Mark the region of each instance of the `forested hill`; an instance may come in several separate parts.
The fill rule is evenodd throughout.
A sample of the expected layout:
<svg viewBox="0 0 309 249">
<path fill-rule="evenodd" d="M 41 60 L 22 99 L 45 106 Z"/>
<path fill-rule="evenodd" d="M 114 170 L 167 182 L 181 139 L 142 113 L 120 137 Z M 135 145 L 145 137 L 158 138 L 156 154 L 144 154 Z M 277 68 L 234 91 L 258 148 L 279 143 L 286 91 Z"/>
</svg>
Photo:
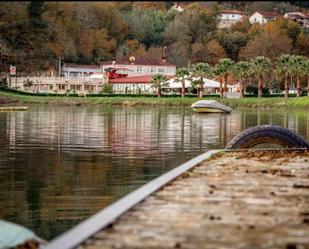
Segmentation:
<svg viewBox="0 0 309 249">
<path fill-rule="evenodd" d="M 182 13 L 171 8 L 175 2 L 0 2 L 0 48 L 1 72 L 8 71 L 8 65 L 17 63 L 19 73 L 31 74 L 51 69 L 57 69 L 59 56 L 65 62 L 88 64 L 97 64 L 101 61 L 113 59 L 131 53 L 138 55 L 147 55 L 162 58 L 162 48 L 166 45 L 168 61 L 184 67 L 189 63 L 203 61 L 213 65 L 221 58 L 228 57 L 234 60 L 249 59 L 257 55 L 264 55 L 269 57 L 273 60 L 282 53 L 294 53 L 309 56 L 309 34 L 296 23 L 282 18 L 263 26 L 250 24 L 247 19 L 227 30 L 218 29 L 219 11 L 225 9 L 236 9 L 244 11 L 249 14 L 257 10 L 275 11 L 282 14 L 288 11 L 297 11 L 301 8 L 302 12 L 307 12 L 306 2 L 294 2 L 273 2 L 177 2 L 186 9 Z"/>
</svg>

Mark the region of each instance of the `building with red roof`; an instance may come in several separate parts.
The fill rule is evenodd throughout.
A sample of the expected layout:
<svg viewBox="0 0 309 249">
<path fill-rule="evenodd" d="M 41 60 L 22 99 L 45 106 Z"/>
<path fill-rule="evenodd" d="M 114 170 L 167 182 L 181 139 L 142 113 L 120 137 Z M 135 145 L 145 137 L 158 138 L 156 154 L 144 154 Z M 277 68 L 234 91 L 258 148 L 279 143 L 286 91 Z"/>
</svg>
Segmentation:
<svg viewBox="0 0 309 249">
<path fill-rule="evenodd" d="M 171 75 L 176 75 L 176 65 L 169 63 L 165 59 L 159 60 L 154 58 L 139 56 L 124 56 L 113 61 L 105 61 L 100 64 L 101 72 L 105 72 L 113 68 L 126 68 L 128 72 L 128 76 L 154 75 L 156 74 Z"/>
<path fill-rule="evenodd" d="M 284 15 L 284 18 L 290 19 L 300 24 L 300 26 L 304 27 L 305 28 L 309 28 L 309 15 L 307 14 L 306 14 L 299 12 L 289 12 Z"/>
<path fill-rule="evenodd" d="M 274 12 L 273 12 L 260 11 L 256 12 L 248 18 L 251 24 L 256 23 L 265 24 L 269 22 L 270 21 L 274 20 L 281 16 L 278 13 Z"/>
<path fill-rule="evenodd" d="M 138 94 L 151 93 L 155 93 L 155 89 L 151 87 L 151 85 L 152 75 L 142 75 L 138 76 L 134 76 L 117 78 L 108 80 L 108 83 L 113 85 L 113 92 L 118 93 L 131 93 Z M 166 76 L 167 80 L 171 79 L 174 76 Z"/>
</svg>

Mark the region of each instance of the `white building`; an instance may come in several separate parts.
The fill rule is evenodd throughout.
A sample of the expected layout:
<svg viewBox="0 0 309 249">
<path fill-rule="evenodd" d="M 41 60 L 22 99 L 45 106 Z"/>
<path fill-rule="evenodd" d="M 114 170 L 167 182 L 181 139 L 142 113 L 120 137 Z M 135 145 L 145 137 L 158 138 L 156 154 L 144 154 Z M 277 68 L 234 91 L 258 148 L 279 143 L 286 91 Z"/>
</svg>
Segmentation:
<svg viewBox="0 0 309 249">
<path fill-rule="evenodd" d="M 213 80 L 205 78 L 203 80 L 204 84 L 203 85 L 205 93 L 206 94 L 220 94 L 220 82 Z M 182 83 L 177 80 L 175 79 L 177 78 L 172 78 L 166 82 L 168 82 L 170 84 L 166 87 L 163 88 L 176 89 L 180 90 L 182 87 Z M 185 79 L 185 88 L 187 89 L 191 87 L 192 86 L 192 82 L 191 80 L 199 80 L 199 78 L 193 77 L 190 81 L 189 79 Z M 232 92 L 233 88 L 233 85 L 228 84 L 227 86 L 228 88 L 228 92 Z"/>
<path fill-rule="evenodd" d="M 158 60 L 154 58 L 145 57 L 139 56 L 124 56 L 114 61 L 107 61 L 101 63 L 101 72 L 105 72 L 109 68 L 124 68 L 128 70 L 128 76 L 154 75 L 156 74 L 171 75 L 176 75 L 176 65 L 166 62 L 166 60 Z"/>
<path fill-rule="evenodd" d="M 294 21 L 300 24 L 300 26 L 304 27 L 305 28 L 309 28 L 309 15 L 304 14 L 300 12 L 289 12 L 284 15 L 284 18 L 293 20 Z"/>
<path fill-rule="evenodd" d="M 274 12 L 264 12 L 260 11 L 255 13 L 249 17 L 249 21 L 251 24 L 255 23 L 264 24 L 268 23 L 270 21 L 274 20 L 280 16 L 280 15 Z"/>
<path fill-rule="evenodd" d="M 220 12 L 220 21 L 218 25 L 219 28 L 228 28 L 232 26 L 234 24 L 240 21 L 246 16 L 244 12 L 239 11 L 235 10 L 224 10 Z"/>
<path fill-rule="evenodd" d="M 80 77 L 78 78 L 91 77 L 89 76 L 96 73 L 100 73 L 100 66 L 96 65 L 80 65 L 68 63 L 65 63 L 61 68 L 61 76 L 64 77 Z"/>
<path fill-rule="evenodd" d="M 175 10 L 179 12 L 183 12 L 184 10 L 185 9 L 178 4 L 174 4 L 171 8 L 173 10 Z"/>
</svg>

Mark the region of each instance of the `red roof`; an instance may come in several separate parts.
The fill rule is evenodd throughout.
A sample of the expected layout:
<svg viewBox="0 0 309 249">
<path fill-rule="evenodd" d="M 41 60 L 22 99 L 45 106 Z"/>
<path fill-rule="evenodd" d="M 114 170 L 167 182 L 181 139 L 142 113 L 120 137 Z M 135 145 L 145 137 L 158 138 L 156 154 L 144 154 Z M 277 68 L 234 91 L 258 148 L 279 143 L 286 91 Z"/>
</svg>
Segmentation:
<svg viewBox="0 0 309 249">
<path fill-rule="evenodd" d="M 135 57 L 135 61 L 133 62 L 134 65 L 138 65 L 163 66 L 176 66 L 176 65 L 165 62 L 163 60 L 159 60 L 154 58 L 138 56 L 133 56 Z M 117 63 L 115 64 L 126 65 L 131 65 L 132 63 L 129 59 L 132 56 L 124 56 L 114 61 Z M 106 62 L 102 62 L 101 65 L 113 65 L 113 61 L 104 61 Z"/>
<path fill-rule="evenodd" d="M 245 15 L 245 13 L 237 10 L 223 10 L 219 12 L 222 14 L 232 14 Z"/>
<path fill-rule="evenodd" d="M 80 68 L 91 68 L 98 69 L 101 67 L 98 65 L 82 65 L 69 63 L 65 63 L 64 65 L 65 67 Z"/>
<path fill-rule="evenodd" d="M 121 84 L 130 83 L 134 84 L 141 83 L 148 84 L 150 83 L 153 76 L 154 75 L 143 75 L 139 76 L 133 76 L 120 78 L 114 79 L 109 79 L 109 83 L 116 84 L 114 83 Z M 174 77 L 175 76 L 164 76 L 168 79 L 170 79 Z"/>
<path fill-rule="evenodd" d="M 276 17 L 280 16 L 278 13 L 274 12 L 260 11 L 257 12 L 259 13 L 265 17 Z"/>
</svg>

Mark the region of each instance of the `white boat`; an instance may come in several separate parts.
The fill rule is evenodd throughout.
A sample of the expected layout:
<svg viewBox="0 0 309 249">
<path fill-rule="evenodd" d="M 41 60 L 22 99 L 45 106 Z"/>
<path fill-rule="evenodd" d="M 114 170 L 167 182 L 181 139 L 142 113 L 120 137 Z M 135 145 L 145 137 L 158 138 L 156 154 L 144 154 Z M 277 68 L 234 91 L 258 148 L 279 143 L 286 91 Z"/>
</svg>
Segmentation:
<svg viewBox="0 0 309 249">
<path fill-rule="evenodd" d="M 195 112 L 202 113 L 230 113 L 232 110 L 233 109 L 220 103 L 214 100 L 201 100 L 192 104 L 191 107 Z"/>
</svg>

